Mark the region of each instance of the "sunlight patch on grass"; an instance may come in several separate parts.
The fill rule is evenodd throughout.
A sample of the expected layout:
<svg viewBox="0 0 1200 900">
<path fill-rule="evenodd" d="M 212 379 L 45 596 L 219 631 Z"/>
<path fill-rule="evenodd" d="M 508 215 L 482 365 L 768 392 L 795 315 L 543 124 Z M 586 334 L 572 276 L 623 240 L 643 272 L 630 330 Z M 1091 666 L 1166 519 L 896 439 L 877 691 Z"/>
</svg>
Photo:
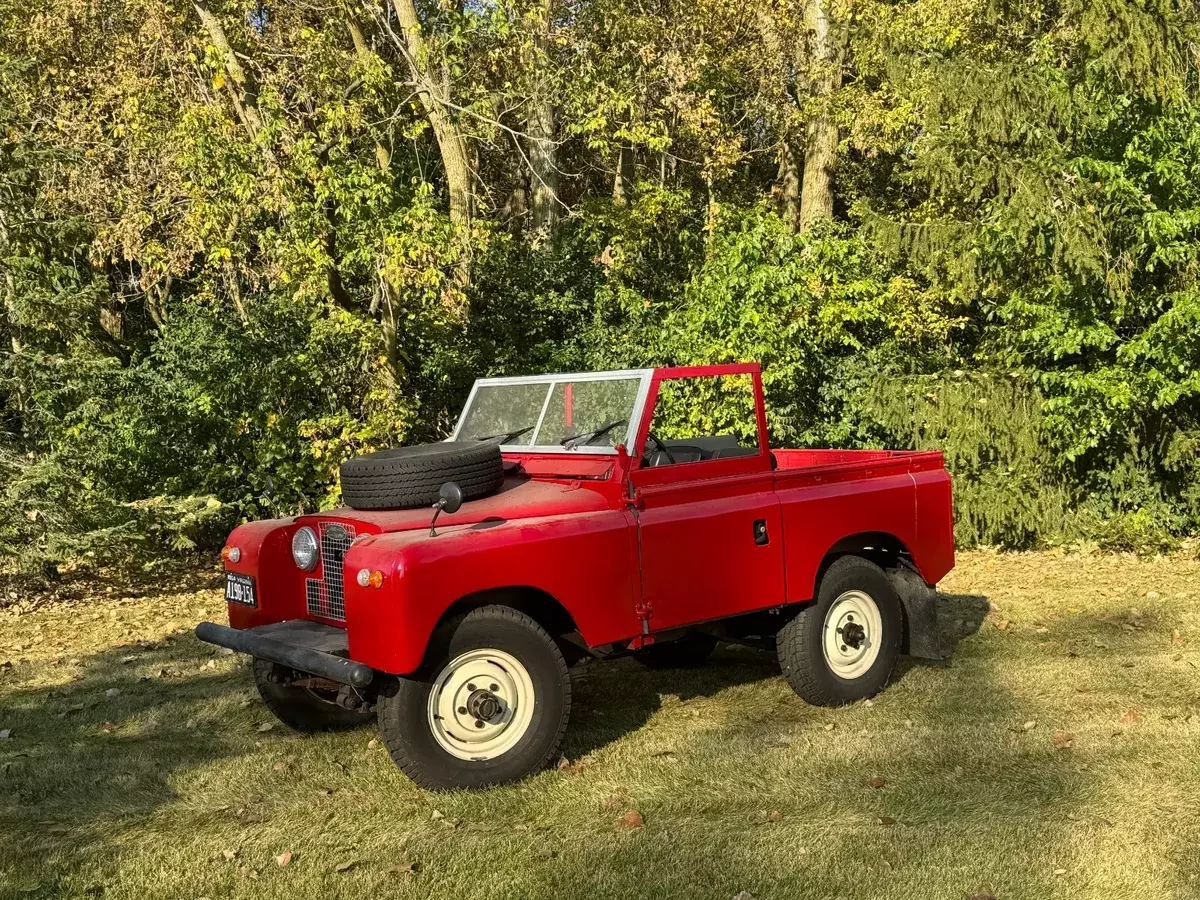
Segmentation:
<svg viewBox="0 0 1200 900">
<path fill-rule="evenodd" d="M 946 668 L 903 663 L 891 687 L 872 701 L 833 711 L 806 706 L 784 684 L 770 655 L 727 647 L 699 671 L 650 672 L 630 660 L 584 664 L 574 671 L 576 704 L 564 751 L 572 765 L 483 793 L 427 794 L 401 777 L 369 729 L 302 739 L 276 724 L 254 694 L 247 663 L 192 639 L 194 622 L 224 614 L 218 593 L 210 589 L 0 610 L 0 729 L 11 733 L 0 741 L 0 897 L 109 897 L 714 897 L 803 897 L 956 898 L 984 888 L 998 897 L 1193 897 L 1200 893 L 1200 812 L 1195 801 L 1200 772 L 1200 564 L 1180 556 L 1147 560 L 1117 556 L 969 553 L 941 586 L 942 629 L 955 654 Z M 641 813 L 643 827 L 617 826 L 630 809 Z"/>
</svg>

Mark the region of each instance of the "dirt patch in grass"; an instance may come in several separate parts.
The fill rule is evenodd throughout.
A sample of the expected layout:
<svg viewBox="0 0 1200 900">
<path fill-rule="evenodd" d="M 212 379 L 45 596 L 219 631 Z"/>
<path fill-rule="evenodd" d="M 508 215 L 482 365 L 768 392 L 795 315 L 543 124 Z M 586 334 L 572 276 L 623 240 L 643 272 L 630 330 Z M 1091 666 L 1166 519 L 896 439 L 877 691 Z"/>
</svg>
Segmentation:
<svg viewBox="0 0 1200 900">
<path fill-rule="evenodd" d="M 735 897 L 962 898 L 966 896 L 1131 898 L 1200 896 L 1200 810 L 1200 564 L 1191 558 L 968 553 L 940 588 L 943 637 L 955 651 L 948 667 L 903 663 L 892 686 L 872 701 L 837 710 L 807 707 L 786 688 L 768 654 L 726 647 L 699 672 L 649 672 L 630 660 L 579 665 L 565 764 L 515 786 L 482 793 L 426 794 L 402 778 L 368 730 L 302 739 L 275 724 L 254 694 L 246 662 L 193 640 L 195 622 L 224 615 L 218 590 L 193 584 L 135 597 L 120 592 L 63 603 L 11 605 L 0 618 L 0 897 Z"/>
</svg>

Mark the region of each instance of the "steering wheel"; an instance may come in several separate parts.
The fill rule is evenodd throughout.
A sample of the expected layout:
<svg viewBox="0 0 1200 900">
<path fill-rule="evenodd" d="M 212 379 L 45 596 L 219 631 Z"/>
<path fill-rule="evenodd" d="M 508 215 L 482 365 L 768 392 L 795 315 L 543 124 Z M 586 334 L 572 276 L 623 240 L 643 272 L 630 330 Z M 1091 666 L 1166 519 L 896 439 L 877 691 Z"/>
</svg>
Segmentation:
<svg viewBox="0 0 1200 900">
<path fill-rule="evenodd" d="M 648 437 L 654 444 L 659 451 L 663 453 L 671 464 L 675 464 L 677 462 L 673 455 L 663 442 L 652 432 L 648 432 Z"/>
</svg>

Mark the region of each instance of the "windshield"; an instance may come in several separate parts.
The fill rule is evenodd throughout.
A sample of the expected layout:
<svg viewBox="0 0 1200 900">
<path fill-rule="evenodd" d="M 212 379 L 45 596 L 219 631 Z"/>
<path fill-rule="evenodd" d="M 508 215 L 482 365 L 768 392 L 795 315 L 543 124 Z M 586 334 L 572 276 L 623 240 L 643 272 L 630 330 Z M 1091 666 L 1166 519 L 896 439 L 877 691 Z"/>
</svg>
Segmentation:
<svg viewBox="0 0 1200 900">
<path fill-rule="evenodd" d="M 630 442 L 632 429 L 640 415 L 648 373 L 638 371 L 576 375 L 560 375 L 505 379 L 485 379 L 477 382 L 453 436 L 457 441 L 492 440 L 507 448 L 583 452 L 611 452 L 616 445 Z"/>
</svg>

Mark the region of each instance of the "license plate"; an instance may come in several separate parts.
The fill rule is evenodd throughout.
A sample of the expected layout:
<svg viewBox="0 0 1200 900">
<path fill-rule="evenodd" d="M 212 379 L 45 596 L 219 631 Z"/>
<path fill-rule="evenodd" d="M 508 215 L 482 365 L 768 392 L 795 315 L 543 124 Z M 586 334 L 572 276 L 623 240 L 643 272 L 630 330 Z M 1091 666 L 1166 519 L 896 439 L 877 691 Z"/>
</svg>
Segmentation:
<svg viewBox="0 0 1200 900">
<path fill-rule="evenodd" d="M 226 575 L 225 596 L 226 602 L 252 607 L 256 606 L 254 577 L 227 571 Z"/>
</svg>

